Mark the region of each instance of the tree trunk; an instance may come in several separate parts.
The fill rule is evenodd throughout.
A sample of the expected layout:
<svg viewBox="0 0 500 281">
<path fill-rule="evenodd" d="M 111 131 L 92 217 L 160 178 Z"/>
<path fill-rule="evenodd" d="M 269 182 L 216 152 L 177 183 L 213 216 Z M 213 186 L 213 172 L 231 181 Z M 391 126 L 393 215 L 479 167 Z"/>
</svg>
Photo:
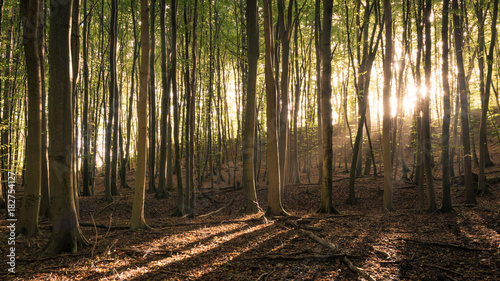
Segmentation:
<svg viewBox="0 0 500 281">
<path fill-rule="evenodd" d="M 111 173 L 111 194 L 114 196 L 119 195 L 117 185 L 118 148 L 118 138 L 120 138 L 119 132 L 120 120 L 121 91 L 118 90 L 118 81 L 116 65 L 117 65 L 117 60 L 116 49 L 115 47 L 113 57 L 114 63 L 115 64 L 111 65 L 110 91 L 113 86 L 114 97 L 112 107 L 113 105 L 113 113 L 112 146 Z M 111 11 L 112 15 L 111 25 L 114 30 L 110 33 L 115 35 L 114 36 L 117 44 L 118 28 L 118 12 L 119 8 L 118 4 L 118 0 L 112 0 L 112 7 Z M 123 42 L 119 45 L 121 45 L 125 42 Z M 120 49 L 123 51 L 123 48 Z"/>
<path fill-rule="evenodd" d="M 320 205 L 318 213 L 340 214 L 333 206 L 332 190 L 333 186 L 332 178 L 333 174 L 333 162 L 332 136 L 333 130 L 331 97 L 332 97 L 331 74 L 332 69 L 331 62 L 331 35 L 333 8 L 333 0 L 323 0 L 323 18 L 321 43 L 322 47 L 321 51 L 323 68 L 322 69 L 321 91 L 322 105 L 323 141 L 322 139 L 323 148 L 322 181 L 321 198 Z"/>
<path fill-rule="evenodd" d="M 88 44 L 89 34 L 90 16 L 84 21 L 83 32 L 83 68 L 84 90 L 84 97 L 83 112 L 82 116 L 83 138 L 83 172 L 82 182 L 83 196 L 90 196 L 90 191 L 89 187 L 90 181 L 90 168 L 89 164 L 90 150 L 90 138 L 88 125 L 89 95 L 89 67 L 88 62 L 89 54 L 88 50 L 89 42 Z M 84 8 L 84 12 L 87 13 L 87 0 L 83 1 Z"/>
<path fill-rule="evenodd" d="M 156 100 L 155 77 L 155 43 L 156 45 L 155 36 L 155 18 L 156 0 L 151 0 L 150 5 L 151 22 L 150 27 L 150 37 L 151 42 L 150 47 L 150 65 L 149 63 L 150 71 L 150 78 L 149 101 L 149 142 L 148 171 L 149 183 L 148 192 L 152 193 L 156 192 L 155 176 L 156 142 Z"/>
<path fill-rule="evenodd" d="M 426 94 L 423 100 L 423 110 L 422 125 L 424 144 L 424 166 L 425 168 L 428 208 L 430 212 L 436 211 L 436 206 L 434 188 L 434 179 L 432 173 L 432 141 L 430 131 L 430 99 L 432 83 L 431 80 L 431 49 L 432 45 L 431 38 L 431 0 L 426 0 L 424 13 L 425 37 L 425 74 Z"/>
<path fill-rule="evenodd" d="M 190 109 L 188 117 L 189 136 L 189 142 L 187 143 L 187 147 L 189 152 L 187 161 L 188 161 L 190 169 L 187 175 L 190 179 L 188 187 L 188 217 L 193 218 L 195 217 L 196 195 L 196 188 L 194 182 L 194 167 L 195 137 L 194 131 L 195 129 L 195 115 L 196 93 L 196 86 L 197 56 L 197 36 L 196 32 L 198 19 L 198 0 L 195 0 L 194 7 L 192 34 L 193 38 L 192 47 L 192 57 L 193 65 L 191 70 L 190 93 L 190 102 L 188 105 Z"/>
<path fill-rule="evenodd" d="M 112 177 L 111 173 L 112 169 L 112 156 L 111 154 L 113 149 L 112 144 L 113 128 L 113 123 L 115 115 L 114 113 L 115 109 L 114 102 L 116 94 L 116 66 L 117 32 L 117 0 L 111 0 L 110 39 L 109 47 L 110 49 L 109 59 L 110 75 L 109 86 L 109 111 L 107 125 L 105 143 L 106 141 L 105 156 L 105 178 L 104 182 L 105 184 L 104 201 L 109 202 L 113 200 L 112 195 Z M 115 184 L 116 186 L 116 179 Z"/>
<path fill-rule="evenodd" d="M 20 212 L 19 226 L 18 232 L 30 237 L 40 234 L 38 226 L 38 217 L 40 204 L 41 190 L 41 143 L 41 75 L 38 41 L 39 32 L 38 25 L 40 19 L 39 6 L 38 1 L 31 0 L 29 1 L 21 1 L 20 7 L 23 26 L 23 40 L 25 55 L 27 74 L 28 94 L 28 113 L 27 128 L 28 134 L 26 138 L 26 172 L 29 176 L 25 178 L 25 188 L 23 200 Z"/>
<path fill-rule="evenodd" d="M 269 172 L 268 177 L 268 205 L 266 214 L 273 215 L 280 215 L 285 214 L 285 212 L 282 205 L 280 185 L 280 180 L 278 149 L 277 122 L 277 100 L 275 80 L 273 76 L 274 46 L 272 22 L 272 11 L 273 9 L 272 0 L 264 0 L 263 4 L 264 16 L 265 57 L 265 76 L 266 86 L 267 114 L 267 141 L 268 147 L 267 151 L 268 167 Z"/>
<path fill-rule="evenodd" d="M 322 166 L 323 160 L 323 151 L 322 138 L 323 128 L 322 130 L 321 95 L 322 91 L 321 90 L 321 47 L 322 49 L 321 40 L 321 4 L 321 0 L 315 0 L 315 37 L 316 59 L 316 88 L 317 104 L 318 126 L 318 137 L 318 161 Z M 322 173 L 323 169 L 318 166 L 319 170 L 319 183 L 322 183 L 322 179 L 323 177 Z"/>
<path fill-rule="evenodd" d="M 161 68 L 162 70 L 161 75 L 163 92 L 161 110 L 161 125 L 160 129 L 161 137 L 159 167 L 159 183 L 156 195 L 155 197 L 159 199 L 166 198 L 168 194 L 166 183 L 166 175 L 168 140 L 172 137 L 168 134 L 168 124 L 170 120 L 170 77 L 166 77 L 168 73 L 167 68 L 167 56 L 166 39 L 165 12 L 166 0 L 160 0 L 160 16 L 161 38 Z"/>
<path fill-rule="evenodd" d="M 484 95 L 481 95 L 481 107 L 480 140 L 480 153 L 479 166 L 478 189 L 479 193 L 484 193 L 486 191 L 485 176 L 484 170 L 486 165 L 488 164 L 487 141 L 487 121 L 488 117 L 487 114 L 489 105 L 490 91 L 492 79 L 492 74 L 493 68 L 492 68 L 497 29 L 498 0 L 495 0 L 494 3 L 492 24 L 491 27 L 491 39 L 489 49 L 487 56 L 488 71 L 487 76 L 486 87 L 484 91 Z M 486 50 L 484 42 L 484 34 L 479 41 L 480 52 L 484 53 Z M 482 11 L 478 11 L 478 15 L 482 13 Z M 484 24 L 479 26 L 484 28 Z"/>
<path fill-rule="evenodd" d="M 149 61 L 150 42 L 149 33 L 149 13 L 148 0 L 141 0 L 141 56 L 140 79 L 140 84 L 139 95 L 137 105 L 137 109 L 138 121 L 137 126 L 138 130 L 137 145 L 137 156 L 136 173 L 135 188 L 133 200 L 132 215 L 130 225 L 131 230 L 139 230 L 149 228 L 144 219 L 144 202 L 145 194 L 146 172 L 147 138 L 147 106 L 150 74 Z"/>
<path fill-rule="evenodd" d="M 384 76 L 383 101 L 383 151 L 384 173 L 384 188 L 383 205 L 384 209 L 390 211 L 394 210 L 392 197 L 393 193 L 392 165 L 391 150 L 391 89 L 392 71 L 391 67 L 392 63 L 392 23 L 391 0 L 384 0 L 385 35 L 386 40 L 384 62 L 383 60 Z"/>
<path fill-rule="evenodd" d="M 443 3 L 442 19 L 443 61 L 442 69 L 443 83 L 443 108 L 444 110 L 442 132 L 442 153 L 441 157 L 442 163 L 442 187 L 443 191 L 442 200 L 442 204 L 440 210 L 442 213 L 452 212 L 451 192 L 450 169 L 450 157 L 449 148 L 450 132 L 451 109 L 450 90 L 448 74 L 449 76 L 449 50 L 448 35 L 449 13 L 449 0 L 444 0 Z"/>
<path fill-rule="evenodd" d="M 179 216 L 183 216 L 185 213 L 185 205 L 183 191 L 181 167 L 181 162 L 179 138 L 179 130 L 180 124 L 179 107 L 177 89 L 176 71 L 177 65 L 177 7 L 176 0 L 171 0 L 171 15 L 172 37 L 172 42 L 171 46 L 172 50 L 172 56 L 171 54 L 172 61 L 171 66 L 172 64 L 171 72 L 173 107 L 174 129 L 174 143 L 175 157 L 174 168 L 177 179 L 177 209 L 174 215 Z"/>
<path fill-rule="evenodd" d="M 465 202 L 468 204 L 477 204 L 475 196 L 472 176 L 471 157 L 469 126 L 468 91 L 466 84 L 463 55 L 463 16 L 461 16 L 457 13 L 454 13 L 453 16 L 456 58 L 458 71 L 458 82 L 459 88 L 461 109 L 462 139 L 464 156 L 463 160 L 464 166 L 465 198 Z M 459 9 L 457 0 L 452 0 L 452 9 L 458 11 Z"/>
<path fill-rule="evenodd" d="M 73 135 L 67 133 L 73 131 L 73 119 L 67 117 L 72 115 L 72 94 L 70 42 L 72 9 L 73 2 L 71 0 L 63 3 L 51 1 L 51 14 L 57 12 L 58 17 L 50 17 L 49 46 L 49 114 L 49 124 L 50 144 L 49 158 L 50 162 L 50 182 L 52 199 L 51 206 L 52 233 L 47 246 L 41 256 L 52 256 L 64 252 L 76 252 L 78 248 L 88 244 L 80 229 L 75 203 L 72 161 L 73 145 Z"/>
<path fill-rule="evenodd" d="M 40 1 L 39 5 L 40 5 L 39 11 L 43 11 L 43 21 L 40 21 L 38 26 L 39 30 L 38 43 L 40 63 L 41 81 L 42 109 L 42 122 L 41 126 L 42 132 L 42 161 L 41 165 L 42 171 L 41 182 L 41 197 L 40 210 L 39 212 L 40 216 L 48 218 L 50 217 L 50 195 L 48 155 L 48 151 L 47 138 L 48 134 L 47 127 L 46 102 L 47 98 L 45 76 L 45 56 L 46 42 L 45 38 L 46 26 L 46 8 L 45 1 Z"/>
</svg>

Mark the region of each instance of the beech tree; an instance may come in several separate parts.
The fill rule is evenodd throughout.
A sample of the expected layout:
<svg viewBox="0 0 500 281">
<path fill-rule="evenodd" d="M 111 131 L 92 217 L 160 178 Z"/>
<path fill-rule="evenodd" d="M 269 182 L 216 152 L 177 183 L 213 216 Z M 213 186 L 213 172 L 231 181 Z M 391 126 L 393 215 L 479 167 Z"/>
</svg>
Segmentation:
<svg viewBox="0 0 500 281">
<path fill-rule="evenodd" d="M 259 205 L 257 201 L 255 175 L 255 156 L 254 152 L 255 148 L 255 131 L 257 94 L 256 96 L 257 73 L 259 53 L 259 40 L 258 17 L 258 1 L 254 0 L 247 0 L 247 25 L 248 47 L 247 55 L 248 57 L 248 70 L 247 93 L 247 103 L 244 121 L 243 136 L 242 140 L 243 144 L 242 152 L 243 158 L 243 164 L 244 174 L 243 183 L 245 199 L 245 210 L 254 213 L 259 211 Z"/>
<path fill-rule="evenodd" d="M 450 169 L 450 156 L 449 152 L 450 148 L 450 133 L 451 105 L 450 96 L 449 73 L 449 46 L 448 35 L 449 13 L 449 0 L 443 0 L 442 17 L 443 61 L 442 69 L 443 83 L 443 113 L 442 138 L 442 154 L 441 158 L 442 162 L 442 170 L 443 178 L 442 189 L 443 187 L 442 204 L 440 210 L 442 212 L 452 212 L 451 192 Z"/>
<path fill-rule="evenodd" d="M 41 72 L 38 43 L 39 29 L 38 27 L 40 11 L 38 2 L 34 0 L 22 1 L 20 5 L 23 25 L 23 40 L 28 79 L 28 135 L 26 141 L 26 154 L 31 156 L 26 162 L 26 173 L 30 175 L 25 179 L 25 189 L 22 206 L 20 211 L 19 232 L 28 236 L 34 236 L 40 234 L 38 223 L 41 193 L 41 165 L 42 157 L 41 106 Z"/>
<path fill-rule="evenodd" d="M 52 256 L 64 252 L 76 252 L 79 248 L 88 244 L 80 229 L 79 220 L 76 209 L 73 177 L 72 156 L 74 144 L 72 134 L 67 133 L 73 131 L 73 118 L 67 118 L 72 115 L 72 79 L 70 43 L 73 0 L 63 2 L 51 1 L 50 6 L 51 14 L 55 16 L 50 16 L 49 45 L 49 98 L 48 102 L 49 112 L 49 125 L 50 143 L 49 148 L 50 185 L 52 197 L 51 204 L 51 214 L 52 228 L 50 240 L 44 251 L 42 256 Z"/>
<path fill-rule="evenodd" d="M 149 39 L 149 9 L 147 0 L 141 0 L 141 55 L 140 78 L 140 82 L 139 95 L 137 103 L 137 112 L 138 116 L 137 125 L 138 130 L 137 145 L 137 154 L 136 177 L 133 202 L 132 215 L 130 225 L 131 230 L 139 230 L 149 228 L 144 217 L 144 202 L 145 194 L 146 172 L 147 136 L 147 107 L 149 84 L 149 76 L 150 72 L 149 65 L 150 46 Z"/>
<path fill-rule="evenodd" d="M 491 29 L 491 37 L 489 49 L 486 57 L 487 63 L 487 71 L 486 86 L 483 87 L 483 70 L 484 62 L 481 63 L 482 59 L 480 59 L 480 74 L 482 74 L 480 78 L 481 96 L 481 119 L 480 123 L 479 144 L 480 155 L 479 160 L 478 187 L 478 191 L 483 194 L 486 190 L 485 175 L 485 167 L 492 164 L 489 158 L 487 143 L 487 129 L 489 102 L 492 83 L 493 63 L 494 51 L 496 42 L 497 28 L 498 4 L 499 0 L 495 0 L 493 6 L 493 11 Z M 486 49 L 484 37 L 484 22 L 478 19 L 480 21 L 479 26 L 479 38 L 480 58 L 483 58 L 486 53 Z M 482 17 L 483 10 L 478 7 L 478 15 Z M 484 3 L 480 1 L 482 5 L 484 8 Z"/>
<path fill-rule="evenodd" d="M 265 71 L 266 93 L 266 99 L 267 105 L 266 109 L 267 123 L 267 143 L 268 147 L 267 151 L 269 176 L 268 177 L 268 206 L 265 214 L 274 215 L 279 215 L 286 214 L 282 204 L 281 187 L 280 181 L 281 181 L 279 169 L 278 145 L 277 126 L 277 96 L 276 87 L 273 70 L 274 52 L 274 46 L 272 22 L 272 11 L 273 9 L 272 0 L 264 0 L 263 4 L 264 18 L 265 55 Z"/>
<path fill-rule="evenodd" d="M 323 138 L 322 142 L 323 146 L 322 181 L 321 198 L 319 213 L 339 213 L 333 206 L 332 190 L 333 186 L 332 178 L 333 174 L 333 160 L 332 135 L 333 131 L 332 116 L 332 106 L 331 101 L 332 97 L 331 74 L 332 70 L 331 61 L 331 35 L 333 8 L 333 0 L 323 0 L 323 19 L 321 39 L 322 48 L 321 52 L 323 65 L 322 70 L 321 79 L 322 128 L 323 132 L 322 134 Z"/>
<path fill-rule="evenodd" d="M 464 63 L 463 53 L 464 49 L 463 44 L 463 23 L 464 23 L 462 11 L 459 9 L 458 0 L 452 0 L 452 9 L 456 11 L 453 15 L 455 50 L 455 55 L 458 72 L 458 88 L 460 100 L 461 118 L 461 123 L 463 151 L 464 156 L 463 157 L 465 190 L 465 202 L 468 204 L 477 204 L 475 196 L 472 176 L 471 155 L 470 137 L 469 130 L 469 116 L 468 97 L 469 93 L 466 83 Z"/>
<path fill-rule="evenodd" d="M 384 188 L 383 205 L 384 209 L 390 211 L 394 210 L 392 199 L 393 186 L 392 179 L 391 139 L 391 103 L 390 105 L 391 92 L 392 68 L 391 70 L 392 60 L 392 25 L 391 0 L 384 0 L 385 37 L 385 53 L 383 65 L 384 71 L 383 103 L 384 108 L 383 115 L 383 151 L 384 173 Z"/>
</svg>

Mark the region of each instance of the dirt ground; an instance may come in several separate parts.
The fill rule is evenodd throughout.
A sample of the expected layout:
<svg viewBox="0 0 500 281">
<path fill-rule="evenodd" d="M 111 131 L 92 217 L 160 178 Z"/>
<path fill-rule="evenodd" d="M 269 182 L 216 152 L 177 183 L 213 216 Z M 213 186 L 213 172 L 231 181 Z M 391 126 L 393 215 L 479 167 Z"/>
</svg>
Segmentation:
<svg viewBox="0 0 500 281">
<path fill-rule="evenodd" d="M 265 219 L 259 215 L 247 215 L 239 213 L 243 202 L 242 190 L 203 188 L 197 197 L 198 217 L 194 219 L 172 217 L 176 204 L 176 194 L 172 191 L 169 199 L 157 200 L 152 193 L 146 196 L 145 217 L 152 230 L 136 232 L 127 230 L 132 208 L 132 189 L 122 189 L 111 204 L 103 202 L 102 180 L 98 181 L 95 197 L 80 197 L 80 211 L 83 232 L 91 245 L 73 254 L 65 254 L 51 258 L 39 258 L 50 234 L 50 222 L 46 219 L 41 221 L 42 236 L 32 239 L 17 236 L 16 245 L 17 261 L 15 274 L 7 274 L 6 262 L 1 263 L 1 279 L 8 280 L 269 280 L 364 280 L 355 270 L 359 268 L 375 280 L 498 280 L 500 273 L 500 183 L 491 184 L 489 193 L 478 198 L 478 207 L 464 206 L 464 187 L 458 184 L 453 185 L 452 192 L 455 214 L 430 213 L 418 210 L 417 188 L 410 182 L 398 181 L 394 182 L 394 212 L 382 211 L 383 177 L 366 176 L 356 179 L 357 205 L 347 205 L 348 185 L 347 174 L 337 173 L 334 180 L 334 203 L 342 215 L 321 215 L 315 213 L 320 201 L 320 186 L 316 184 L 318 177 L 313 168 L 310 185 L 305 174 L 301 175 L 302 184 L 294 184 L 286 186 L 284 206 L 292 216 Z M 267 201 L 266 182 L 260 181 L 258 187 L 259 204 L 264 208 Z M 497 165 L 487 169 L 487 177 L 500 176 L 500 159 L 493 158 Z M 310 233 L 337 248 L 335 252 L 312 239 Z M 439 205 L 441 195 L 441 180 L 436 178 L 436 196 Z M 133 187 L 134 175 L 132 170 L 128 175 L 128 184 Z M 7 241 L 7 232 L 3 226 L 1 241 Z M 1 243 L 2 254 L 7 252 L 7 243 Z M 223 207 L 227 207 L 215 214 L 208 214 Z M 22 195 L 22 187 L 18 187 L 18 196 Z M 353 270 L 349 268 L 347 260 L 353 265 Z"/>
</svg>

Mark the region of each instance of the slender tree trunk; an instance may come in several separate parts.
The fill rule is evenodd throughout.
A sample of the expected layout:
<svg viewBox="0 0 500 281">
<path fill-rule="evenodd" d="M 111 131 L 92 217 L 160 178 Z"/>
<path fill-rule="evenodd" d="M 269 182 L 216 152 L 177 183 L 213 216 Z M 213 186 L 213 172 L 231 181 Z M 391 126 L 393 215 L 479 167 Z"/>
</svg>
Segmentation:
<svg viewBox="0 0 500 281">
<path fill-rule="evenodd" d="M 160 0 L 160 16 L 161 38 L 161 67 L 162 71 L 161 74 L 163 94 L 162 99 L 161 125 L 160 129 L 161 137 L 159 167 L 159 184 L 155 198 L 166 198 L 168 195 L 166 183 L 166 175 L 168 139 L 172 137 L 168 134 L 168 125 L 170 117 L 170 77 L 166 77 L 168 73 L 167 68 L 167 54 L 166 41 L 165 10 L 166 0 Z"/>
<path fill-rule="evenodd" d="M 40 21 L 38 26 L 39 30 L 38 43 L 40 63 L 41 81 L 42 109 L 42 122 L 41 126 L 42 134 L 42 161 L 41 165 L 42 171 L 41 182 L 41 191 L 40 216 L 48 218 L 50 217 L 50 191 L 49 180 L 48 147 L 47 140 L 48 132 L 47 127 L 46 102 L 47 98 L 45 76 L 45 52 L 46 42 L 45 38 L 46 26 L 46 1 L 39 1 L 40 6 L 39 11 L 43 11 L 40 15 L 41 17 L 43 13 L 43 21 Z"/>
<path fill-rule="evenodd" d="M 150 10 L 151 17 L 150 32 L 151 39 L 150 50 L 150 65 L 149 63 L 150 71 L 150 79 L 149 102 L 149 144 L 148 169 L 149 185 L 148 192 L 152 193 L 156 192 L 155 176 L 156 144 L 156 100 L 155 77 L 155 47 L 156 43 L 155 38 L 155 18 L 156 0 L 151 0 L 150 5 L 151 5 Z"/>
<path fill-rule="evenodd" d="M 72 115 L 72 78 L 70 41 L 73 1 L 63 2 L 51 1 L 51 14 L 57 12 L 57 16 L 50 17 L 49 46 L 49 124 L 50 144 L 49 156 L 50 164 L 50 182 L 52 199 L 51 208 L 52 231 L 51 236 L 42 256 L 52 256 L 64 252 L 76 252 L 78 248 L 88 244 L 81 231 L 79 225 L 75 202 L 72 161 L 72 155 L 74 151 L 72 134 L 67 134 L 73 130 L 73 119 L 67 117 Z"/>
<path fill-rule="evenodd" d="M 244 125 L 242 141 L 243 141 L 243 164 L 244 174 L 243 183 L 245 199 L 245 205 L 244 207 L 246 212 L 255 213 L 259 211 L 259 206 L 256 193 L 255 170 L 255 157 L 254 153 L 255 139 L 256 107 L 256 88 L 259 51 L 258 8 L 258 1 L 254 0 L 247 0 L 247 13 L 248 57 L 248 64 L 247 103 L 245 111 Z"/>
<path fill-rule="evenodd" d="M 121 91 L 118 90 L 118 82 L 117 71 L 116 67 L 117 63 L 116 49 L 115 47 L 114 54 L 114 64 L 110 67 L 113 69 L 110 73 L 112 76 L 110 80 L 110 91 L 113 86 L 114 97 L 112 106 L 113 106 L 113 115 L 112 145 L 111 173 L 111 194 L 114 196 L 119 195 L 117 185 L 118 150 L 118 138 L 120 137 L 119 133 L 120 119 Z M 118 29 L 118 12 L 119 8 L 118 4 L 118 0 L 116 0 L 112 0 L 112 25 L 114 35 L 117 43 Z M 123 47 L 119 50 L 123 51 Z M 117 2 L 114 5 L 113 3 L 115 1 Z M 125 42 L 123 42 L 119 45 L 121 45 Z"/>
<path fill-rule="evenodd" d="M 198 0 L 195 0 L 194 7 L 192 34 L 193 38 L 192 47 L 192 55 L 193 65 L 191 70 L 190 93 L 190 102 L 188 105 L 190 109 L 188 118 L 189 136 L 189 141 L 187 145 L 189 153 L 187 161 L 188 161 L 190 169 L 187 175 L 190 179 L 188 187 L 188 217 L 193 218 L 195 217 L 196 195 L 196 188 L 194 182 L 194 167 L 195 137 L 194 131 L 195 127 L 195 115 L 196 93 L 196 86 L 197 56 L 197 36 L 198 8 Z"/>
<path fill-rule="evenodd" d="M 449 50 L 448 35 L 449 13 L 449 0 L 444 0 L 443 3 L 442 19 L 443 61 L 442 69 L 443 83 L 443 107 L 444 111 L 442 133 L 442 154 L 441 158 L 442 162 L 442 187 L 443 191 L 442 200 L 440 211 L 445 213 L 453 211 L 452 207 L 451 194 L 450 167 L 450 159 L 449 146 L 450 132 L 451 109 L 450 90 L 448 74 L 449 76 Z"/>
<path fill-rule="evenodd" d="M 133 200 L 132 215 L 130 225 L 131 230 L 139 230 L 149 228 L 144 219 L 144 202 L 145 194 L 146 172 L 147 138 L 147 106 L 150 74 L 149 61 L 150 50 L 149 25 L 149 9 L 147 0 L 141 0 L 141 56 L 140 79 L 140 83 L 139 96 L 137 104 L 137 108 L 138 122 L 137 126 L 138 130 L 137 145 L 137 156 L 135 188 Z"/>
<path fill-rule="evenodd" d="M 321 0 L 315 0 L 315 36 L 316 58 L 316 88 L 317 104 L 318 126 L 318 162 L 323 164 L 323 151 L 322 138 L 323 128 L 322 130 L 321 95 L 322 91 L 321 90 L 321 53 L 321 10 L 320 12 L 321 4 Z M 322 176 L 323 169 L 319 166 L 319 182 L 322 183 L 323 174 Z"/>
<path fill-rule="evenodd" d="M 487 56 L 487 62 L 488 68 L 486 86 L 484 93 L 481 97 L 481 101 L 482 109 L 481 113 L 480 134 L 480 151 L 479 168 L 478 191 L 483 194 L 486 190 L 485 176 L 484 169 L 487 164 L 488 155 L 487 142 L 487 121 L 488 117 L 487 115 L 489 104 L 490 95 L 490 91 L 492 80 L 493 63 L 494 49 L 496 41 L 497 26 L 498 4 L 499 0 L 495 0 L 493 10 L 493 16 L 491 28 L 491 39 L 489 49 Z M 482 47 L 483 54 L 486 51 L 484 43 L 484 36 L 480 41 L 480 49 Z M 477 13 L 482 13 L 482 10 Z"/>
<path fill-rule="evenodd" d="M 273 9 L 272 0 L 264 0 L 263 4 L 264 16 L 265 57 L 265 73 L 266 89 L 267 111 L 267 142 L 268 146 L 267 151 L 268 171 L 269 169 L 268 180 L 268 205 L 266 214 L 273 215 L 280 215 L 285 213 L 282 203 L 280 192 L 280 180 L 278 149 L 277 124 L 277 97 L 276 86 L 273 75 L 273 62 L 274 46 L 272 22 L 272 11 Z"/>
<path fill-rule="evenodd" d="M 424 144 L 424 165 L 425 169 L 428 206 L 429 211 L 432 212 L 437 209 L 435 200 L 434 185 L 434 178 L 432 174 L 432 147 L 430 129 L 430 99 L 432 82 L 431 81 L 431 72 L 432 68 L 431 59 L 431 50 L 432 46 L 431 37 L 431 0 L 426 0 L 424 13 L 425 37 L 425 72 L 426 94 L 423 100 L 423 113 L 422 124 Z"/>
<path fill-rule="evenodd" d="M 332 118 L 332 110 L 331 99 L 332 95 L 331 76 L 332 67 L 331 64 L 331 35 L 333 8 L 333 0 L 323 0 L 323 19 L 321 39 L 322 50 L 321 51 L 323 68 L 322 66 L 321 85 L 323 136 L 322 145 L 323 143 L 323 159 L 322 168 L 323 172 L 320 207 L 319 208 L 318 213 L 338 214 L 339 212 L 334 208 L 332 191 L 333 185 L 332 179 L 333 173 L 333 162 L 332 135 L 333 131 Z"/>
<path fill-rule="evenodd" d="M 21 1 L 20 7 L 23 26 L 23 40 L 25 55 L 27 73 L 28 93 L 28 113 L 27 128 L 28 134 L 26 138 L 26 172 L 29 176 L 25 178 L 25 188 L 23 200 L 20 212 L 19 227 L 18 229 L 19 233 L 29 236 L 35 236 L 41 233 L 38 227 L 38 217 L 40 205 L 41 191 L 41 164 L 42 159 L 41 154 L 41 118 L 41 74 L 38 42 L 39 31 L 38 26 L 40 18 L 39 6 L 38 1 L 31 0 L 29 1 Z"/>
<path fill-rule="evenodd" d="M 83 172 L 82 182 L 83 196 L 90 196 L 90 191 L 89 187 L 90 181 L 90 169 L 89 165 L 90 149 L 90 138 L 88 125 L 89 95 L 89 65 L 88 61 L 89 51 L 88 52 L 89 42 L 88 44 L 89 34 L 90 16 L 84 21 L 83 32 L 83 68 L 84 90 L 84 99 L 82 119 L 83 135 Z M 84 0 L 83 3 L 84 7 L 83 8 L 85 13 L 89 12 L 88 11 L 87 6 L 87 0 Z"/>
<path fill-rule="evenodd" d="M 463 55 L 463 15 L 459 15 L 458 13 L 454 13 L 453 16 L 456 58 L 457 62 L 459 91 L 460 95 L 461 113 L 461 121 L 462 139 L 464 156 L 463 160 L 464 166 L 465 198 L 465 202 L 468 204 L 477 204 L 475 196 L 472 175 L 470 142 L 469 129 L 468 91 L 466 84 Z M 458 2 L 457 0 L 452 0 L 452 9 L 459 12 Z"/>
<path fill-rule="evenodd" d="M 383 151 L 384 173 L 384 188 L 383 205 L 384 209 L 390 211 L 394 210 L 392 197 L 393 189 L 391 147 L 391 89 L 392 71 L 391 67 L 392 63 L 392 21 L 391 0 L 384 0 L 385 35 L 385 39 L 386 43 L 385 48 L 385 53 L 383 65 L 384 71 L 383 105 Z"/>
<path fill-rule="evenodd" d="M 117 0 L 111 0 L 110 39 L 109 47 L 110 46 L 109 64 L 110 70 L 109 93 L 109 112 L 107 124 L 106 134 L 105 163 L 105 184 L 104 201 L 109 202 L 113 200 L 112 195 L 113 185 L 112 178 L 112 153 L 113 149 L 112 144 L 113 128 L 113 123 L 115 115 L 114 113 L 115 109 L 114 102 L 116 98 L 116 66 L 117 32 L 117 8 Z M 116 186 L 116 179 L 115 184 Z"/>
<path fill-rule="evenodd" d="M 173 106 L 174 130 L 174 141 L 175 159 L 174 168 L 177 179 L 177 209 L 174 215 L 179 216 L 183 216 L 185 213 L 185 206 L 182 181 L 180 148 L 179 139 L 179 130 L 180 124 L 179 107 L 177 89 L 176 71 L 177 65 L 177 7 L 176 0 L 171 0 L 171 15 L 172 37 L 172 42 L 171 46 L 172 50 L 172 66 L 171 73 Z"/>
</svg>

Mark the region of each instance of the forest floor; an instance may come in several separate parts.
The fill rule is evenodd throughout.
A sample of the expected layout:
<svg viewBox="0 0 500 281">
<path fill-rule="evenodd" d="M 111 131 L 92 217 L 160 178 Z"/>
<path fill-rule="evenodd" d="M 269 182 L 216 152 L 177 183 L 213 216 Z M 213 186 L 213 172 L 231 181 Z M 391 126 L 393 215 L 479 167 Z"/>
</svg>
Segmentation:
<svg viewBox="0 0 500 281">
<path fill-rule="evenodd" d="M 347 174 L 339 173 L 335 175 L 334 190 L 335 206 L 343 215 L 322 215 L 314 213 L 320 201 L 320 184 L 293 184 L 286 187 L 284 204 L 291 216 L 265 219 L 259 215 L 244 215 L 239 212 L 243 203 L 242 190 L 202 188 L 197 200 L 198 217 L 194 219 L 172 217 L 176 204 L 175 191 L 168 199 L 156 200 L 153 194 L 146 194 L 145 217 L 152 230 L 136 232 L 127 229 L 132 208 L 132 189 L 122 189 L 111 204 L 103 202 L 102 181 L 96 187 L 96 197 L 80 197 L 80 210 L 83 234 L 93 244 L 73 254 L 64 254 L 51 258 L 38 258 L 50 235 L 50 221 L 44 218 L 40 223 L 43 236 L 31 239 L 24 237 L 16 237 L 16 274 L 7 274 L 6 261 L 0 264 L 2 280 L 260 280 L 363 280 L 361 275 L 348 268 L 345 257 L 357 268 L 362 270 L 376 280 L 498 280 L 500 273 L 500 182 L 491 184 L 489 193 L 478 198 L 478 207 L 464 206 L 464 187 L 458 184 L 453 185 L 452 191 L 455 213 L 449 214 L 431 213 L 418 210 L 417 188 L 410 182 L 396 181 L 394 185 L 394 212 L 386 212 L 381 209 L 383 177 L 366 176 L 356 179 L 356 190 L 359 201 L 357 205 L 347 205 L 348 185 Z M 266 206 L 267 192 L 265 182 L 259 182 L 258 193 L 260 206 Z M 337 246 L 337 253 L 323 246 L 310 237 L 310 233 Z M 499 160 L 496 156 L 494 160 L 498 165 L 487 169 L 488 177 L 500 175 Z M 7 252 L 7 230 L 1 231 L 1 253 Z M 441 196 L 440 180 L 436 179 L 436 197 L 439 203 Z M 134 173 L 129 172 L 128 185 L 133 186 Z M 206 216 L 200 216 L 225 207 L 222 211 Z M 318 175 L 313 173 L 311 179 L 317 183 Z M 495 145 L 491 151 L 500 151 Z M 17 196 L 22 194 L 21 186 Z"/>
</svg>

